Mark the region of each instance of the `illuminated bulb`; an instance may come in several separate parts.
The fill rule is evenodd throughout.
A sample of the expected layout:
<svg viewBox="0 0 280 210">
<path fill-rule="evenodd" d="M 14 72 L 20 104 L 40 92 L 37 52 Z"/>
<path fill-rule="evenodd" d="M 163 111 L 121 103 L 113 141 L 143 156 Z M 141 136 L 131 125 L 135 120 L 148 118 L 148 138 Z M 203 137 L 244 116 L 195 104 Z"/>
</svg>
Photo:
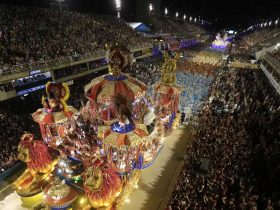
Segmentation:
<svg viewBox="0 0 280 210">
<path fill-rule="evenodd" d="M 83 204 L 85 201 L 85 199 L 83 198 L 80 199 L 80 204 Z"/>
<path fill-rule="evenodd" d="M 139 188 L 138 184 L 135 184 L 134 188 L 135 187 L 137 190 Z"/>
<path fill-rule="evenodd" d="M 23 188 L 21 187 L 20 185 L 18 188 L 19 190 Z"/>
<path fill-rule="evenodd" d="M 125 203 L 129 203 L 130 201 L 127 197 L 125 200 Z"/>
</svg>

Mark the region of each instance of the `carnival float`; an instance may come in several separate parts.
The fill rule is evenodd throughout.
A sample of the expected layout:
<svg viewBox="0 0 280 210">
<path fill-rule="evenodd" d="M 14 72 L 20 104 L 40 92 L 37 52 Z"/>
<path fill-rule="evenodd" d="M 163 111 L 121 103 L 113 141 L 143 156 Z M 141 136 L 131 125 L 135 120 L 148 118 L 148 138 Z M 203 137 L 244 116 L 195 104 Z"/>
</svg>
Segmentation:
<svg viewBox="0 0 280 210">
<path fill-rule="evenodd" d="M 212 46 L 211 47 L 217 50 L 223 50 L 227 48 L 230 43 L 228 40 L 229 38 L 226 32 L 223 37 L 219 32 L 216 36 L 216 39 L 212 42 Z"/>
<path fill-rule="evenodd" d="M 33 209 L 88 209 L 92 208 L 99 209 L 118 209 L 128 198 L 132 191 L 136 188 L 141 175 L 141 171 L 152 164 L 161 150 L 163 143 L 164 132 L 169 132 L 176 126 L 178 116 L 177 112 L 180 88 L 175 85 L 176 65 L 177 58 L 171 58 L 165 57 L 165 63 L 162 68 L 162 81 L 154 86 L 155 102 L 148 99 L 146 85 L 126 74 L 122 73 L 123 69 L 131 62 L 131 53 L 124 47 L 120 46 L 108 47 L 108 59 L 109 74 L 93 79 L 85 88 L 85 94 L 88 99 L 87 104 L 78 111 L 65 103 L 71 94 L 66 83 L 46 83 L 46 97 L 42 97 L 42 103 L 43 107 L 32 114 L 33 119 L 40 125 L 42 140 L 34 140 L 33 134 L 25 133 L 22 137 L 18 148 L 19 154 L 19 159 L 27 163 L 27 170 L 14 183 L 14 189 L 21 196 L 29 197 L 41 193 L 44 201 L 35 205 Z"/>
<path fill-rule="evenodd" d="M 161 81 L 153 86 L 153 93 L 155 104 L 155 111 L 157 116 L 161 119 L 158 123 L 163 125 L 163 131 L 165 136 L 171 133 L 174 128 L 178 125 L 180 116 L 178 112 L 179 96 L 182 88 L 176 85 L 176 80 L 177 62 L 179 58 L 178 54 L 172 59 L 166 52 L 164 56 L 165 61 L 162 67 L 161 72 Z"/>
</svg>

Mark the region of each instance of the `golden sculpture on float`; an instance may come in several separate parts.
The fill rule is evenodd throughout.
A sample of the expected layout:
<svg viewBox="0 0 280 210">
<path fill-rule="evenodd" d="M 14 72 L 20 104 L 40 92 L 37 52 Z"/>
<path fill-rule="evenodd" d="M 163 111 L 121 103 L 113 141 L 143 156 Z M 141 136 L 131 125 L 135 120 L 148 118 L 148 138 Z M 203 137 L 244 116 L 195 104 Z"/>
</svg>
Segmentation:
<svg viewBox="0 0 280 210">
<path fill-rule="evenodd" d="M 162 67 L 161 74 L 161 83 L 165 85 L 175 85 L 176 81 L 177 63 L 179 56 L 178 52 L 174 58 L 169 57 L 168 53 L 166 52 L 165 51 L 164 58 L 165 61 Z"/>
<path fill-rule="evenodd" d="M 26 163 L 27 167 L 26 171 L 12 184 L 16 192 L 21 196 L 30 196 L 35 195 L 40 192 L 42 188 L 47 184 L 46 180 L 54 168 L 54 163 L 49 153 L 48 148 L 42 141 L 34 140 L 32 134 L 26 132 L 21 138 L 20 145 L 19 143 L 18 150 L 19 154 L 18 155 L 18 159 Z"/>
<path fill-rule="evenodd" d="M 164 127 L 164 134 L 167 135 L 171 133 L 172 129 L 177 127 L 180 118 L 180 114 L 178 113 L 179 95 L 180 97 L 181 87 L 177 86 L 176 82 L 177 62 L 179 58 L 179 54 L 177 52 L 174 58 L 170 57 L 166 51 L 164 57 L 165 62 L 162 66 L 161 73 L 161 81 L 153 86 L 154 91 L 153 96 L 154 94 L 154 101 L 156 102 L 155 109 L 155 114 L 161 118 L 162 123 Z"/>
</svg>

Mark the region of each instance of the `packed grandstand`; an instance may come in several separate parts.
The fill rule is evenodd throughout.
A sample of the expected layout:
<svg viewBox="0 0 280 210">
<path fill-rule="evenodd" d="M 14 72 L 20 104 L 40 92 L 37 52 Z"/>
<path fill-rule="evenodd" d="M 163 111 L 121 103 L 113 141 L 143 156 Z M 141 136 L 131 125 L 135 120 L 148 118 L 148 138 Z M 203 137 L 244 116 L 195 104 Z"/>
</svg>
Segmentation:
<svg viewBox="0 0 280 210">
<path fill-rule="evenodd" d="M 277 26 L 262 28 L 241 36 L 231 49 L 224 52 L 212 50 L 201 40 L 208 32 L 200 26 L 165 17 L 153 17 L 149 20 L 154 25 L 152 38 L 135 31 L 124 21 L 116 17 L 93 14 L 84 14 L 66 11 L 62 12 L 47 9 L 10 6 L 2 6 L 0 10 L 0 118 L 0 175 L 4 175 L 18 163 L 18 145 L 24 132 L 32 133 L 35 139 L 42 139 L 42 130 L 30 115 L 41 107 L 42 97 L 45 93 L 45 83 L 51 81 L 55 83 L 68 82 L 71 95 L 67 103 L 79 111 L 88 106 L 89 95 L 86 95 L 84 87 L 111 71 L 106 46 L 126 46 L 132 53 L 133 61 L 122 70 L 125 75 L 129 75 L 147 86 L 147 96 L 149 103 L 154 104 L 155 85 L 162 84 L 172 86 L 163 79 L 163 67 L 168 60 L 164 55 L 169 51 L 170 59 L 175 59 L 173 54 L 182 55 L 176 62 L 176 83 L 181 94 L 175 111 L 181 114 L 181 126 L 191 127 L 194 140 L 186 149 L 183 164 L 176 182 L 172 187 L 172 194 L 166 199 L 164 208 L 168 210 L 195 209 L 280 209 L 279 157 L 280 145 L 279 139 L 280 133 L 280 53 L 279 36 L 280 30 Z M 196 45 L 182 49 L 178 43 L 177 49 L 172 52 L 168 49 L 175 40 L 180 43 L 180 39 L 175 36 L 180 36 L 184 40 L 196 40 Z M 165 40 L 163 50 L 163 40 L 167 33 L 169 38 Z M 222 59 L 225 54 L 232 59 Z M 164 113 L 163 107 L 159 112 Z"/>
</svg>

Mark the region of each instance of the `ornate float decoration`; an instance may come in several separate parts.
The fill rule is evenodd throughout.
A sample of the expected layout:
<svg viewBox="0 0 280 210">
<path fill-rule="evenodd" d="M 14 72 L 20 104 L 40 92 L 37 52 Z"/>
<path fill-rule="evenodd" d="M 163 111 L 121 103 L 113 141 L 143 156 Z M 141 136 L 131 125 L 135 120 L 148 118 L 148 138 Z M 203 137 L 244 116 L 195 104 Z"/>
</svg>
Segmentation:
<svg viewBox="0 0 280 210">
<path fill-rule="evenodd" d="M 47 146 L 42 141 L 34 140 L 32 134 L 26 132 L 21 138 L 18 148 L 18 159 L 26 163 L 27 165 L 27 170 L 15 181 L 13 185 L 16 192 L 21 196 L 32 196 L 37 194 L 41 191 L 41 187 L 47 184 L 47 179 L 54 167 L 53 166 L 52 159 Z"/>
<path fill-rule="evenodd" d="M 227 48 L 227 46 L 231 43 L 228 40 L 229 38 L 227 34 L 224 34 L 224 36 L 220 36 L 222 35 L 219 33 L 216 35 L 216 39 L 213 42 L 211 47 L 217 50 L 223 50 Z"/>
<path fill-rule="evenodd" d="M 127 100 L 125 96 L 118 94 L 120 95 L 115 95 L 112 99 L 112 106 L 117 112 L 118 120 L 114 122 L 107 126 L 99 126 L 98 133 L 98 138 L 102 139 L 103 147 L 107 156 L 108 162 L 111 163 L 114 171 L 121 175 L 128 173 L 135 169 L 141 169 L 146 167 L 152 162 L 159 151 L 158 151 L 161 145 L 159 138 L 157 136 L 149 135 L 146 125 L 137 123 L 133 118 L 131 108 L 129 108 Z"/>
<path fill-rule="evenodd" d="M 90 166 L 85 170 L 83 178 L 84 188 L 86 194 L 92 206 L 95 208 L 107 207 L 112 206 L 116 199 L 120 194 L 122 190 L 122 186 L 123 184 L 121 179 L 112 169 L 110 164 L 105 162 L 105 160 L 101 158 L 94 158 Z"/>
<path fill-rule="evenodd" d="M 156 115 L 160 117 L 164 127 L 164 131 L 165 135 L 170 134 L 173 128 L 175 128 L 178 124 L 180 117 L 178 113 L 179 96 L 182 88 L 176 85 L 176 80 L 177 62 L 179 58 L 179 54 L 176 54 L 175 58 L 170 58 L 166 52 L 164 56 L 165 61 L 162 67 L 161 74 L 161 81 L 153 86 L 153 92 L 155 104 L 155 111 Z"/>
<path fill-rule="evenodd" d="M 69 122 L 69 120 L 72 116 L 77 110 L 73 107 L 66 104 L 66 102 L 69 97 L 70 92 L 67 84 L 65 83 L 53 84 L 55 83 L 48 82 L 46 85 L 46 89 L 47 97 L 42 96 L 42 102 L 43 108 L 39 109 L 34 113 L 32 115 L 34 121 L 38 123 L 40 127 L 42 137 L 48 144 L 54 147 L 59 146 L 62 142 L 62 138 L 66 135 L 65 132 Z"/>
<path fill-rule="evenodd" d="M 131 52 L 124 47 L 120 46 L 108 47 L 108 53 L 107 57 L 109 70 L 109 74 L 93 79 L 89 84 L 85 86 L 85 93 L 90 102 L 87 106 L 88 111 L 92 116 L 92 118 L 98 118 L 108 124 L 116 118 L 116 111 L 110 105 L 111 100 L 114 95 L 118 94 L 122 94 L 126 96 L 132 102 L 133 108 L 134 117 L 143 122 L 143 116 L 149 110 L 145 102 L 145 94 L 147 90 L 147 86 L 143 83 L 133 78 L 128 75 L 121 73 L 124 68 L 131 63 Z"/>
<path fill-rule="evenodd" d="M 58 178 L 56 178 L 48 184 L 43 190 L 44 203 L 48 204 L 46 205 L 52 209 L 67 209 L 71 208 L 71 206 L 75 201 L 78 197 L 79 193 L 71 187 L 66 184 L 65 180 L 61 180 Z"/>
</svg>

